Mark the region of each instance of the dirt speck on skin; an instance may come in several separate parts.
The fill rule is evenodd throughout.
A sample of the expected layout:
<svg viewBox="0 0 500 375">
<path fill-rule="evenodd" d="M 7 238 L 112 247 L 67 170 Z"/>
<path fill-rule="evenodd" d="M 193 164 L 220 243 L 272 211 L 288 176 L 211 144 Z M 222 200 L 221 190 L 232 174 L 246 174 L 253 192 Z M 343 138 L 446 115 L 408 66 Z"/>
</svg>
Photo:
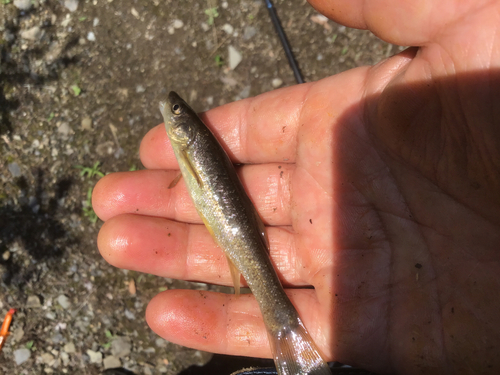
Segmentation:
<svg viewBox="0 0 500 375">
<path fill-rule="evenodd" d="M 88 197 L 99 176 L 81 175 L 83 166 L 90 168 L 99 161 L 98 170 L 104 173 L 142 169 L 138 152 L 141 139 L 148 130 L 162 121 L 155 100 L 160 93 L 174 89 L 200 111 L 274 89 L 295 84 L 294 77 L 262 1 L 216 2 L 218 16 L 211 21 L 206 13 L 207 3 L 191 0 L 179 2 L 150 0 L 94 1 L 33 1 L 27 10 L 19 9 L 19 2 L 2 1 L 0 8 L 0 150 L 3 162 L 0 166 L 0 316 L 13 307 L 17 309 L 10 336 L 0 355 L 0 374 L 101 374 L 107 364 L 119 364 L 137 374 L 176 374 L 190 366 L 207 362 L 211 354 L 181 347 L 160 338 L 149 329 L 144 318 L 147 302 L 161 290 L 180 288 L 220 290 L 216 287 L 173 280 L 114 268 L 104 261 L 97 250 L 96 239 L 101 222 L 93 223 Z M 322 24 L 310 20 L 316 13 L 308 4 L 275 0 L 275 5 L 306 81 L 313 81 L 363 64 L 374 64 L 399 48 L 386 44 L 367 32 L 345 28 L 331 21 Z M 233 71 L 228 68 L 228 46 L 233 46 L 241 55 L 241 61 Z M 15 359 L 25 352 L 28 348 L 29 357 L 17 365 Z M 135 280 L 136 294 L 129 293 L 130 280 Z M 217 373 L 228 367 L 214 362 Z M 125 342 L 121 352 L 115 347 Z"/>
</svg>

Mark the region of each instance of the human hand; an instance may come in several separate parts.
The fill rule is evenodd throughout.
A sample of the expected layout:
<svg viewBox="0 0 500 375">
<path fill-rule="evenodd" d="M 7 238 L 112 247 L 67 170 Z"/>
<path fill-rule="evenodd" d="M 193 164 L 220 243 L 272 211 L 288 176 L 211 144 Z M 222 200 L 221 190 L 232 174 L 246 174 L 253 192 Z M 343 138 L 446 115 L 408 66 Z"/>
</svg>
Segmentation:
<svg viewBox="0 0 500 375">
<path fill-rule="evenodd" d="M 313 338 L 328 358 L 379 372 L 413 374 L 498 373 L 500 361 L 496 353 L 500 338 L 499 309 L 500 255 L 500 111 L 496 106 L 500 98 L 500 45 L 495 31 L 499 21 L 499 2 L 455 1 L 402 1 L 348 2 L 311 0 L 311 4 L 339 22 L 354 27 L 369 28 L 383 39 L 399 45 L 419 45 L 373 67 L 362 67 L 316 82 L 266 93 L 257 97 L 219 107 L 203 114 L 207 124 L 214 130 L 235 162 L 241 163 L 240 176 L 268 228 L 272 257 L 289 295 Z M 115 266 L 174 278 L 229 285 L 231 279 L 222 250 L 217 248 L 199 219 L 182 182 L 170 191 L 167 187 L 176 174 L 177 164 L 162 124 L 148 132 L 141 145 L 141 161 L 150 170 L 112 174 L 100 180 L 93 193 L 95 211 L 105 222 L 99 235 L 98 246 L 105 259 Z M 270 356 L 265 328 L 252 295 L 235 296 L 187 290 L 170 290 L 152 299 L 147 311 L 147 321 L 156 332 L 171 342 L 214 352 L 255 356 Z"/>
</svg>

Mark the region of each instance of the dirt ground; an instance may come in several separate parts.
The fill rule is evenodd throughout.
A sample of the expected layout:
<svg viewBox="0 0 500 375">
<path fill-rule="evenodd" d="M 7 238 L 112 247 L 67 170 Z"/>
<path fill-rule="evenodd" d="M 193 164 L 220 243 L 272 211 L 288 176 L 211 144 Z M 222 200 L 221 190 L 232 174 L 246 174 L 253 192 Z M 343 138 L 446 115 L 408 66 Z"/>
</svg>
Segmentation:
<svg viewBox="0 0 500 375">
<path fill-rule="evenodd" d="M 101 374 L 105 368 L 123 367 L 137 374 L 225 374 L 242 367 L 243 360 L 217 356 L 204 368 L 198 367 L 210 360 L 211 354 L 181 347 L 160 338 L 149 329 L 144 320 L 144 311 L 149 300 L 161 290 L 176 288 L 215 290 L 216 286 L 166 279 L 113 268 L 101 258 L 96 246 L 96 238 L 100 225 L 89 206 L 89 194 L 101 174 L 141 169 L 138 151 L 140 140 L 149 129 L 162 122 L 155 98 L 163 91 L 175 89 L 199 111 L 296 83 L 263 1 L 255 0 L 226 1 L 118 0 L 0 0 L 0 153 L 0 313 L 2 317 L 12 307 L 17 309 L 9 338 L 0 355 L 0 374 Z M 274 0 L 275 6 L 306 81 L 313 81 L 362 65 L 373 64 L 399 51 L 399 47 L 384 43 L 368 32 L 350 29 L 319 17 L 306 1 Z M 242 59 L 234 69 L 230 69 L 235 57 Z M 229 48 L 237 51 L 230 59 Z"/>
</svg>

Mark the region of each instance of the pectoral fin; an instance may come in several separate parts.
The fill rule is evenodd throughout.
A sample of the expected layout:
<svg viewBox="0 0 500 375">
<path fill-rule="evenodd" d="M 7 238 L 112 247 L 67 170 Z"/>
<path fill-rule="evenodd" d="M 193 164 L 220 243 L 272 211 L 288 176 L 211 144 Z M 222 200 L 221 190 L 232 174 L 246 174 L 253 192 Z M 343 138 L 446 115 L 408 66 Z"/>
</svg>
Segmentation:
<svg viewBox="0 0 500 375">
<path fill-rule="evenodd" d="M 270 249 L 269 240 L 266 233 L 265 226 L 256 209 L 254 209 L 255 222 L 256 222 L 258 229 L 265 246 L 269 252 Z"/>
<path fill-rule="evenodd" d="M 185 150 L 181 150 L 180 153 L 180 157 L 182 158 L 182 162 L 188 172 L 196 181 L 200 187 L 203 185 L 199 175 L 198 174 L 192 164 Z"/>
<path fill-rule="evenodd" d="M 231 275 L 235 292 L 235 294 L 237 297 L 240 293 L 240 272 L 230 259 L 226 256 L 230 270 Z"/>
<path fill-rule="evenodd" d="M 182 177 L 182 173 L 178 173 L 180 174 L 176 176 L 169 185 L 168 188 L 169 189 L 171 189 L 175 187 Z"/>
</svg>

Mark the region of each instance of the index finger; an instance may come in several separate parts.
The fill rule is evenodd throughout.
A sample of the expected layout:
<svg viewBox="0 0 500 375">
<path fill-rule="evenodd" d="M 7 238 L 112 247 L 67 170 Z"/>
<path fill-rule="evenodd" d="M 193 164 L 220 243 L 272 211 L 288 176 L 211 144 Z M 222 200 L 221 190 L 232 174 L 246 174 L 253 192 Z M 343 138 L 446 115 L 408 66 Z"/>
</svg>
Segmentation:
<svg viewBox="0 0 500 375">
<path fill-rule="evenodd" d="M 204 113 L 200 116 L 207 125 L 214 133 L 230 156 L 234 163 L 259 163 L 282 162 L 294 162 L 296 147 L 296 136 L 301 111 L 308 91 L 313 84 L 311 83 L 286 88 L 269 92 L 261 95 L 221 106 Z M 179 169 L 163 124 L 152 129 L 146 134 L 141 143 L 140 152 L 141 161 L 146 168 L 153 169 Z"/>
</svg>

